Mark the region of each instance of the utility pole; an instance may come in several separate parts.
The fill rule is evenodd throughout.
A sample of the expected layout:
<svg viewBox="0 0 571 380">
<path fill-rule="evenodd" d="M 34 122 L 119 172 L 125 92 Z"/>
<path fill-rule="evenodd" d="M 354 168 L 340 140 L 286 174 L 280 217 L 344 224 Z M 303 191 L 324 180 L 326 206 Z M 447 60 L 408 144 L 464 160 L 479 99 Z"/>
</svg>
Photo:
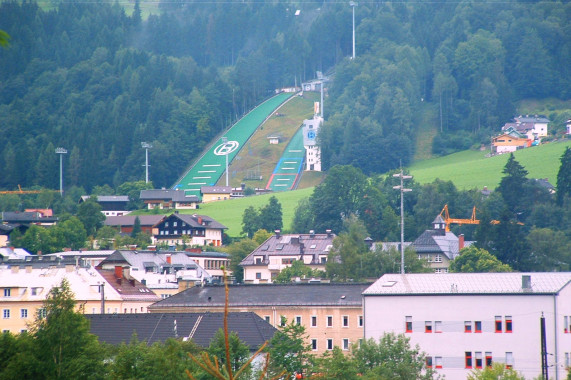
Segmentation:
<svg viewBox="0 0 571 380">
<path fill-rule="evenodd" d="M 65 148 L 59 147 L 55 149 L 55 153 L 60 155 L 60 181 L 59 185 L 60 189 L 60 194 L 63 198 L 63 155 L 66 154 L 67 154 L 67 150 Z"/>
<path fill-rule="evenodd" d="M 101 314 L 105 314 L 105 283 L 101 283 L 99 286 L 101 295 Z"/>
<path fill-rule="evenodd" d="M 408 175 L 404 175 L 401 165 L 400 173 L 393 174 L 393 177 L 397 177 L 400 178 L 400 185 L 396 186 L 393 186 L 393 189 L 396 189 L 400 191 L 400 200 L 401 232 L 401 240 L 400 244 L 401 256 L 401 274 L 405 274 L 404 263 L 404 210 L 403 212 L 404 205 L 403 198 L 404 192 L 411 192 L 413 189 L 404 188 L 404 183 L 402 182 L 406 179 L 410 179 L 413 177 Z"/>
<path fill-rule="evenodd" d="M 355 47 L 355 7 L 359 4 L 353 1 L 350 1 L 349 5 L 352 7 L 352 32 L 352 43 L 353 47 L 352 58 L 354 60 L 356 56 Z"/>
<path fill-rule="evenodd" d="M 152 148 L 153 147 L 152 144 L 145 142 L 141 142 L 141 145 L 144 150 L 145 148 L 145 155 L 146 159 L 145 162 L 146 174 L 145 179 L 146 183 L 149 183 L 149 171 L 148 154 L 148 150 Z"/>
<path fill-rule="evenodd" d="M 540 319 L 540 326 L 541 348 L 541 352 L 542 374 L 542 380 L 549 380 L 548 369 L 547 357 L 546 342 L 546 335 L 545 318 L 542 311 Z"/>
</svg>

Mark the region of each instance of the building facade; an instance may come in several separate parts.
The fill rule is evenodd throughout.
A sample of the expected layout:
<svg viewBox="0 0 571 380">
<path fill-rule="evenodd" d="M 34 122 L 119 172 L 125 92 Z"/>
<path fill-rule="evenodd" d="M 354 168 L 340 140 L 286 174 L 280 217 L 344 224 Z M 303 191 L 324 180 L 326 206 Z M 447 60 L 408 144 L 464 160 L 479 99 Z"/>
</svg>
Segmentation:
<svg viewBox="0 0 571 380">
<path fill-rule="evenodd" d="M 175 210 L 175 213 L 161 220 L 155 227 L 154 234 L 152 238 L 154 244 L 159 244 L 164 243 L 170 245 L 205 245 L 222 246 L 222 236 L 225 226 L 208 216 L 193 214 L 194 215 L 180 214 Z"/>
<path fill-rule="evenodd" d="M 384 333 L 406 334 L 413 346 L 418 345 L 429 357 L 428 363 L 448 380 L 465 379 L 472 370 L 486 367 L 498 362 L 521 373 L 527 378 L 536 378 L 542 374 L 540 319 L 544 316 L 548 369 L 552 379 L 566 379 L 571 352 L 571 273 L 457 273 L 436 276 L 432 274 L 388 274 L 383 276 L 363 293 L 364 299 L 365 338 L 379 339 Z"/>
</svg>

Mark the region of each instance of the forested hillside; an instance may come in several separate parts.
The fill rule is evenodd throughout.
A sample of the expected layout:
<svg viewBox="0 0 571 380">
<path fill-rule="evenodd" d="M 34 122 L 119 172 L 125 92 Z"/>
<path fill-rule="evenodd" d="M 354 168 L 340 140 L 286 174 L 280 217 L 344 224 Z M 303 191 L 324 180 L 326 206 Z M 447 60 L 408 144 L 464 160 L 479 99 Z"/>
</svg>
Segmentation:
<svg viewBox="0 0 571 380">
<path fill-rule="evenodd" d="M 515 102 L 524 98 L 571 98 L 571 40 L 571 4 L 560 2 L 514 2 L 362 3 L 356 8 L 357 58 L 351 61 L 351 7 L 345 3 L 263 2 L 162 2 L 159 7 L 161 13 L 142 20 L 138 1 L 131 16 L 118 5 L 105 2 L 56 2 L 54 8 L 46 11 L 33 2 L 9 2 L 0 3 L 0 27 L 11 35 L 10 47 L 0 50 L 0 188 L 14 189 L 18 185 L 57 188 L 59 167 L 55 147 L 62 146 L 70 152 L 65 159 L 65 181 L 68 186 L 81 186 L 88 190 L 98 185 L 113 185 L 144 178 L 142 141 L 151 142 L 151 177 L 156 187 L 170 186 L 212 138 L 276 89 L 313 78 L 316 70 L 335 73 L 326 103 L 326 121 L 321 137 L 324 165 L 352 164 L 367 174 L 380 173 L 411 160 L 421 104 L 428 103 L 441 110 L 435 153 L 465 148 L 485 140 L 513 115 Z M 553 125 L 558 128 L 569 115 L 557 114 Z"/>
</svg>

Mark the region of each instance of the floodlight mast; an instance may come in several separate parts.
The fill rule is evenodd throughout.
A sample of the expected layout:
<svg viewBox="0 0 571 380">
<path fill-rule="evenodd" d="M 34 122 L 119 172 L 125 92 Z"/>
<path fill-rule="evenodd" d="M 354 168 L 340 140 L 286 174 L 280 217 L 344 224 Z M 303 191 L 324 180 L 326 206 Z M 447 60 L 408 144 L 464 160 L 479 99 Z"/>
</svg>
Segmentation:
<svg viewBox="0 0 571 380">
<path fill-rule="evenodd" d="M 61 147 L 59 147 L 55 149 L 55 153 L 60 155 L 60 196 L 63 196 L 63 155 L 68 153 L 66 149 Z"/>
<path fill-rule="evenodd" d="M 353 1 L 350 1 L 349 4 L 352 8 L 352 48 L 353 46 L 352 55 L 352 59 L 354 60 L 356 56 L 355 43 L 355 7 L 359 4 Z"/>
<path fill-rule="evenodd" d="M 152 148 L 153 147 L 151 143 L 143 142 L 141 142 L 141 145 L 144 150 L 145 148 L 145 162 L 146 174 L 145 179 L 146 183 L 149 183 L 149 166 L 150 166 L 148 162 L 148 150 Z"/>
<path fill-rule="evenodd" d="M 401 232 L 401 239 L 400 243 L 401 259 L 401 274 L 405 274 L 404 261 L 404 214 L 403 210 L 404 206 L 403 197 L 404 192 L 411 192 L 413 189 L 404 188 L 404 182 L 403 184 L 404 179 L 412 179 L 412 176 L 404 175 L 403 171 L 401 166 L 400 172 L 392 175 L 396 177 L 400 178 L 400 185 L 396 186 L 393 186 L 393 189 L 396 189 L 400 191 L 400 200 Z"/>
</svg>

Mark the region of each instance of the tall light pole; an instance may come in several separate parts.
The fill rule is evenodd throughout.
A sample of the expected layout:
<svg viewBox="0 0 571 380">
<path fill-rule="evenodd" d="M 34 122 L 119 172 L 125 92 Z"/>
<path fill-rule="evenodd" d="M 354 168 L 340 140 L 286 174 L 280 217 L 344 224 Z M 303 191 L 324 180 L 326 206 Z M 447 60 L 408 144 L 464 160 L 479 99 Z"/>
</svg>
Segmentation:
<svg viewBox="0 0 571 380">
<path fill-rule="evenodd" d="M 396 189 L 400 191 L 400 200 L 401 232 L 401 240 L 400 244 L 401 256 L 401 274 L 405 274 L 404 263 L 404 217 L 403 206 L 404 208 L 403 196 L 404 192 L 410 192 L 413 190 L 405 188 L 403 183 L 404 179 L 410 179 L 413 177 L 408 175 L 404 175 L 401 166 L 400 172 L 392 175 L 400 178 L 400 185 L 396 186 L 393 186 L 393 189 Z"/>
<path fill-rule="evenodd" d="M 144 150 L 145 148 L 146 156 L 145 165 L 144 165 L 146 169 L 146 175 L 145 180 L 147 184 L 149 181 L 149 171 L 148 154 L 148 150 L 152 148 L 152 144 L 145 142 L 141 142 L 141 145 Z"/>
<path fill-rule="evenodd" d="M 68 153 L 66 149 L 64 148 L 59 147 L 55 149 L 55 153 L 60 155 L 60 181 L 59 185 L 60 189 L 60 195 L 63 196 L 63 155 Z"/>
<path fill-rule="evenodd" d="M 352 59 L 355 59 L 356 55 L 355 48 L 355 7 L 359 4 L 353 1 L 350 1 L 349 4 L 352 8 L 352 48 L 353 46 L 352 55 Z"/>
<path fill-rule="evenodd" d="M 228 141 L 227 137 L 222 137 L 223 147 L 224 145 L 225 157 L 225 170 L 226 176 L 225 174 L 226 180 L 226 187 L 230 186 L 229 185 L 228 172 L 228 155 L 229 153 L 227 149 L 227 145 Z"/>
</svg>

